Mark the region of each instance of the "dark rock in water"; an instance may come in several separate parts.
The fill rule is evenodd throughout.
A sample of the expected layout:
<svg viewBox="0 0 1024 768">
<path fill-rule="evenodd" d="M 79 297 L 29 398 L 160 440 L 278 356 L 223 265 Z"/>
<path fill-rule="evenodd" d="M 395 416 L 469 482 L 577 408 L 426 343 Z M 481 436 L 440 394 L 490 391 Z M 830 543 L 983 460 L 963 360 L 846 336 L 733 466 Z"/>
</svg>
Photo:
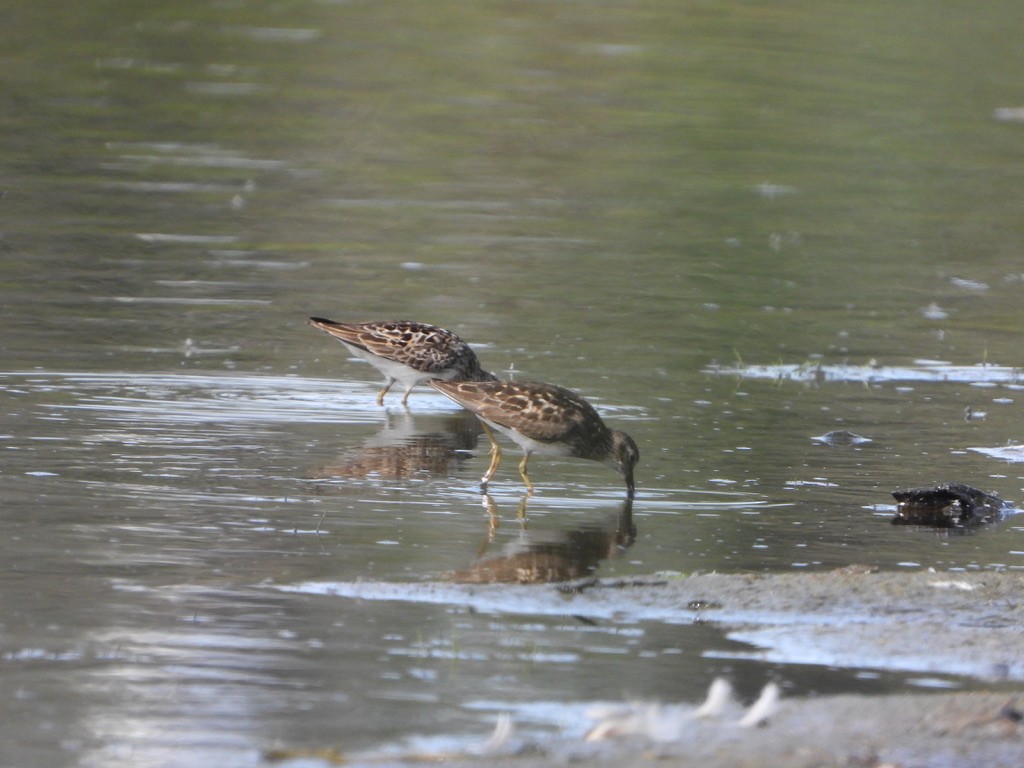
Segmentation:
<svg viewBox="0 0 1024 768">
<path fill-rule="evenodd" d="M 994 494 L 984 492 L 962 483 L 949 483 L 936 486 L 896 490 L 891 493 L 897 501 L 897 509 L 893 524 L 924 525 L 945 528 L 954 528 L 981 525 L 993 522 L 1015 511 L 1012 505 Z"/>
</svg>

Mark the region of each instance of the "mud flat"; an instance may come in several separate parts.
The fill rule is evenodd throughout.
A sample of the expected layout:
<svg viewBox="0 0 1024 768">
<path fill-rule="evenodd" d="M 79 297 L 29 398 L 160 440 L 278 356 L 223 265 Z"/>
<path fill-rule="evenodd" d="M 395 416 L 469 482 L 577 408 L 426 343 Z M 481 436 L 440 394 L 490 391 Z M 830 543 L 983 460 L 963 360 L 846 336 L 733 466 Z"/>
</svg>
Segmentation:
<svg viewBox="0 0 1024 768">
<path fill-rule="evenodd" d="M 914 766 L 1024 766 L 1024 726 L 1016 694 L 1024 697 L 1024 573 L 873 573 L 854 568 L 844 572 L 771 575 L 709 575 L 630 582 L 597 582 L 578 596 L 582 602 L 622 601 L 649 615 L 659 606 L 667 617 L 688 611 L 732 628 L 730 636 L 762 646 L 766 659 L 963 674 L 989 682 L 995 691 L 895 695 L 876 697 L 849 695 L 780 700 L 774 713 L 759 727 L 741 727 L 730 717 L 691 721 L 674 740 L 663 742 L 639 735 L 584 745 L 559 743 L 529 747 L 490 763 L 535 767 L 585 762 L 589 765 L 656 764 L 663 766 L 712 766 L 724 768 L 841 766 L 910 768 Z"/>
<path fill-rule="evenodd" d="M 685 612 L 728 627 L 730 637 L 763 647 L 764 658 L 775 661 L 967 675 L 984 680 L 1024 682 L 1024 572 L 913 572 L 881 573 L 855 567 L 838 572 L 765 575 L 705 575 L 628 583 L 596 582 L 590 599 L 601 600 L 600 593 L 622 591 L 618 599 L 651 618 L 660 604 L 665 620 L 676 620 Z"/>
<path fill-rule="evenodd" d="M 636 736 L 594 743 L 557 741 L 517 746 L 511 751 L 488 753 L 444 761 L 449 766 L 507 766 L 511 768 L 544 768 L 575 765 L 602 766 L 646 765 L 677 768 L 1019 768 L 1024 762 L 1024 732 L 1006 693 L 906 694 L 882 697 L 840 696 L 782 700 L 776 713 L 761 727 L 740 728 L 736 723 L 695 721 L 677 740 L 662 743 Z"/>
<path fill-rule="evenodd" d="M 691 716 L 699 702 L 666 702 L 649 714 L 656 721 L 676 716 L 667 739 L 657 733 L 662 724 L 592 742 L 557 737 L 543 742 L 519 742 L 514 732 L 464 754 L 442 756 L 451 765 L 565 766 L 577 764 L 618 766 L 654 762 L 663 766 L 744 767 L 748 766 L 951 767 L 974 766 L 1020 768 L 1024 762 L 1024 574 L 1017 572 L 880 572 L 854 567 L 835 572 L 762 575 L 740 574 L 669 575 L 546 586 L 358 583 L 306 584 L 291 589 L 365 599 L 396 599 L 468 605 L 484 610 L 686 622 L 697 619 L 718 622 L 733 638 L 757 645 L 769 660 L 963 675 L 977 679 L 979 691 L 875 696 L 847 695 L 781 699 L 759 726 L 741 726 L 742 709 L 700 719 Z M 406 756 L 411 763 L 441 756 Z"/>
</svg>

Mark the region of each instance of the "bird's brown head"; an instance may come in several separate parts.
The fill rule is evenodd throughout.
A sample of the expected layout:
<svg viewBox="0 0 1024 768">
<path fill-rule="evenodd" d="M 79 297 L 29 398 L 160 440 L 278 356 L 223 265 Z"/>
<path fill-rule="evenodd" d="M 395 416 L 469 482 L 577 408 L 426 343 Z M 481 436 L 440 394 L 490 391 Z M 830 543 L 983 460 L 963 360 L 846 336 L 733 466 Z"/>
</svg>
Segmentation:
<svg viewBox="0 0 1024 768">
<path fill-rule="evenodd" d="M 495 381 L 499 381 L 499 378 L 494 374 L 482 368 L 477 359 L 467 378 L 468 381 L 484 382 Z"/>
<path fill-rule="evenodd" d="M 627 434 L 619 430 L 613 430 L 611 434 L 612 440 L 612 448 L 609 461 L 612 465 L 625 479 L 628 493 L 631 498 L 635 492 L 634 469 L 639 460 L 639 450 L 633 439 Z"/>
</svg>

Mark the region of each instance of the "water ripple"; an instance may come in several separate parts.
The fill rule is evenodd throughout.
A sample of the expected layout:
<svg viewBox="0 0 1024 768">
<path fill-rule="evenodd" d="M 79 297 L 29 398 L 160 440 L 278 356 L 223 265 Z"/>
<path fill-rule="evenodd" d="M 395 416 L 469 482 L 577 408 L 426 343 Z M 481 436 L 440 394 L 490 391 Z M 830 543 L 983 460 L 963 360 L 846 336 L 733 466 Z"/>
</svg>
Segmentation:
<svg viewBox="0 0 1024 768">
<path fill-rule="evenodd" d="M 54 413 L 89 411 L 115 414 L 129 422 L 195 423 L 206 422 L 264 422 L 342 424 L 378 424 L 382 411 L 374 403 L 375 385 L 370 383 L 269 375 L 149 373 L 93 373 L 24 371 L 0 373 L 0 392 L 68 393 L 72 401 L 41 403 L 42 407 Z M 449 410 L 443 397 L 422 393 L 416 408 L 423 412 L 445 412 Z"/>
</svg>

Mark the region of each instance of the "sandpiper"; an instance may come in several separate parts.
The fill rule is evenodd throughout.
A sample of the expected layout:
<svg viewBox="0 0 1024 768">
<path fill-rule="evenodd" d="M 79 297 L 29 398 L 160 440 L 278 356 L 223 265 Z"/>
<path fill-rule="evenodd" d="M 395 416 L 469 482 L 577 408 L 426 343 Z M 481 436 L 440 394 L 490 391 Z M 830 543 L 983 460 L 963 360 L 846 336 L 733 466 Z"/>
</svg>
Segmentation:
<svg viewBox="0 0 1024 768">
<path fill-rule="evenodd" d="M 382 405 L 387 392 L 397 382 L 406 387 L 401 403 L 406 406 L 411 389 L 418 383 L 432 379 L 476 381 L 497 381 L 497 377 L 483 369 L 471 347 L 451 331 L 428 324 L 406 321 L 387 321 L 356 323 L 344 323 L 311 316 L 309 324 L 326 332 L 337 339 L 354 355 L 370 363 L 386 376 L 386 384 L 376 397 L 377 404 Z"/>
<path fill-rule="evenodd" d="M 634 495 L 634 468 L 639 458 L 639 450 L 631 437 L 622 431 L 609 429 L 593 406 L 573 391 L 553 384 L 543 383 L 489 381 L 463 382 L 431 380 L 430 385 L 451 399 L 474 413 L 481 421 L 491 443 L 490 464 L 481 481 L 484 491 L 500 464 L 501 450 L 490 428 L 500 431 L 517 443 L 525 453 L 518 470 L 530 494 L 535 490 L 527 474 L 527 463 L 532 453 L 557 456 L 569 456 L 600 461 L 610 465 L 625 478 L 628 495 Z"/>
</svg>

